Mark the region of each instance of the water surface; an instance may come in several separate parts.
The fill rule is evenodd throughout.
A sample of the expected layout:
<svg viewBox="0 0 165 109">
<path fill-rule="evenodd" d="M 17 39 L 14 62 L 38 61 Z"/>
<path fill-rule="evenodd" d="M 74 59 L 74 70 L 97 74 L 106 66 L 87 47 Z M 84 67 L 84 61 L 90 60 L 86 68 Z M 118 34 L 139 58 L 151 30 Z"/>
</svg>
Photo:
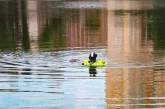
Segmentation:
<svg viewBox="0 0 165 109">
<path fill-rule="evenodd" d="M 0 1 L 0 108 L 9 109 L 20 109 L 24 108 L 47 109 L 118 109 L 123 108 L 127 109 L 146 108 L 165 108 L 165 38 L 164 34 L 165 22 L 165 4 L 164 0 L 148 0 L 144 1 L 138 0 L 122 0 L 100 1 L 96 0 L 92 1 L 60 0 L 55 1 L 51 0 L 27 0 L 3 1 Z M 81 65 L 82 61 L 87 58 L 91 51 L 98 53 L 98 59 L 102 59 L 106 60 L 107 66 L 103 68 L 90 69 Z"/>
</svg>

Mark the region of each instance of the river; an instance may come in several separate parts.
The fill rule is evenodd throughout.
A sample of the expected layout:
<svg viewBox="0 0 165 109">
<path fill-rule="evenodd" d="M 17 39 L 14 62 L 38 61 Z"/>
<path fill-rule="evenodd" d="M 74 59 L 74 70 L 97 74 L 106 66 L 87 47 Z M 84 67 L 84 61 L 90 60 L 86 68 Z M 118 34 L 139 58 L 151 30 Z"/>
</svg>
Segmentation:
<svg viewBox="0 0 165 109">
<path fill-rule="evenodd" d="M 147 108 L 161 109 L 165 108 L 165 29 L 165 4 L 164 0 L 78 0 L 1 0 L 0 3 L 0 109 L 141 109 Z M 82 60 L 87 59 L 91 51 L 98 53 L 98 59 L 102 59 L 106 61 L 106 67 L 91 69 L 82 65 Z"/>
</svg>

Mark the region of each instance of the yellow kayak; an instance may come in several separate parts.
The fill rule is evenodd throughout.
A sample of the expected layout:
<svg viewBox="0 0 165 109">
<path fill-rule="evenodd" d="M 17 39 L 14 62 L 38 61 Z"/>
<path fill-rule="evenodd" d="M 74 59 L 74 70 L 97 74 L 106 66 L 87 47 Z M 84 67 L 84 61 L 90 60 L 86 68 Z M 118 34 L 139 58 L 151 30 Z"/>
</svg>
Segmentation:
<svg viewBox="0 0 165 109">
<path fill-rule="evenodd" d="M 96 62 L 92 63 L 90 63 L 88 59 L 87 59 L 83 61 L 82 65 L 90 67 L 104 67 L 106 64 L 104 60 L 97 60 Z"/>
</svg>

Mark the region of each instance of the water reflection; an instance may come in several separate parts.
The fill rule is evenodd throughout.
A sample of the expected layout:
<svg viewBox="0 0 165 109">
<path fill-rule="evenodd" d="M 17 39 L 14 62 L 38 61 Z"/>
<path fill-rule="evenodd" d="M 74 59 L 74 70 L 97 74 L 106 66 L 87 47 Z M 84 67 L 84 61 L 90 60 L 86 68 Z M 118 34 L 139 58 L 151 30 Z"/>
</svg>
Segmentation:
<svg viewBox="0 0 165 109">
<path fill-rule="evenodd" d="M 101 1 L 97 0 L 92 1 L 60 0 L 18 0 L 10 1 L 1 0 L 0 3 L 0 85 L 0 108 L 31 108 L 72 108 L 83 108 L 87 109 L 92 108 L 106 109 L 125 108 L 164 108 L 165 104 L 165 91 L 164 87 L 165 73 L 164 31 L 163 29 L 165 25 L 164 20 L 164 0 L 105 0 Z M 81 62 L 89 56 L 87 56 L 91 50 L 95 50 L 97 52 L 100 59 L 106 60 L 107 64 L 106 68 L 100 69 L 92 67 L 88 68 L 81 66 Z"/>
<path fill-rule="evenodd" d="M 26 7 L 25 1 L 19 1 L 21 2 L 13 1 L 0 1 L 0 9 L 1 7 L 0 15 L 1 13 L 0 20 L 1 23 L 0 28 L 0 37 L 1 41 L 0 48 L 2 50 L 8 49 L 9 50 L 18 50 L 20 49 L 20 45 L 24 47 L 21 47 L 25 49 L 25 50 L 29 49 L 28 30 L 27 31 L 28 26 L 27 22 Z"/>
<path fill-rule="evenodd" d="M 14 43 L 19 45 L 12 45 L 13 49 L 16 50 L 29 50 L 29 48 L 32 52 L 36 52 L 40 50 L 44 50 L 45 51 L 50 49 L 51 50 L 57 49 L 72 48 L 86 47 L 101 46 L 105 46 L 106 38 L 106 28 L 104 25 L 106 22 L 106 10 L 94 9 L 93 10 L 87 9 L 80 10 L 76 9 L 70 10 L 58 8 L 54 4 L 55 7 L 49 7 L 49 5 L 54 2 L 53 1 L 47 2 L 43 0 L 39 1 L 33 0 L 26 1 L 22 0 L 18 0 L 17 2 L 1 2 L 2 6 L 3 4 L 2 10 L 4 9 L 5 11 L 1 11 L 1 15 L 3 16 L 1 20 L 2 24 L 1 26 L 2 28 L 1 30 L 5 29 L 2 33 L 2 34 L 6 35 L 7 38 L 12 36 L 13 38 L 5 41 L 8 43 L 4 43 L 3 46 L 9 46 L 9 44 Z M 15 14 L 11 17 L 10 19 L 10 14 Z M 3 24 L 4 20 L 8 24 Z M 99 43 L 99 45 L 94 45 L 95 43 Z M 9 10 L 13 10 L 14 12 L 9 11 Z M 56 7 L 56 11 L 53 9 Z M 6 21 L 6 17 L 7 19 L 9 21 Z M 19 41 L 18 43 L 14 41 Z M 15 4 L 14 6 L 12 5 Z M 14 30 L 12 29 L 15 28 Z"/>
<path fill-rule="evenodd" d="M 152 37 L 154 44 L 153 42 L 154 49 L 159 50 L 163 49 L 164 50 L 165 49 L 165 45 L 164 42 L 165 40 L 163 40 L 161 39 L 164 39 L 165 35 L 164 37 L 164 30 L 163 29 L 165 25 L 165 23 L 163 19 L 165 18 L 165 16 L 163 12 L 164 12 L 164 9 L 158 9 L 154 11 L 153 12 L 152 21 L 154 22 L 151 24 L 153 27 L 151 33 L 152 33 Z"/>
<path fill-rule="evenodd" d="M 114 10 L 112 11 L 121 10 L 127 11 L 142 10 L 150 10 L 154 8 L 153 5 L 153 1 L 151 0 L 144 0 L 146 1 L 142 0 L 107 0 L 107 4 L 106 2 L 107 8 L 109 10 Z"/>
<path fill-rule="evenodd" d="M 102 46 L 106 46 L 106 27 L 103 25 L 106 24 L 106 12 L 103 11 L 105 10 L 97 10 L 99 9 L 93 10 L 84 9 L 82 10 L 68 10 L 66 15 L 68 16 L 66 24 L 66 35 L 68 42 L 67 41 L 67 46 L 74 48 L 75 47 L 91 47 Z"/>
<path fill-rule="evenodd" d="M 119 62 L 122 63 L 134 61 L 138 63 L 138 61 L 142 61 L 142 63 L 151 63 L 152 59 L 152 50 L 153 52 L 152 42 L 150 38 L 150 36 L 148 32 L 148 26 L 147 19 L 149 19 L 148 16 L 144 15 L 145 16 L 139 15 L 134 15 L 134 12 L 129 13 L 125 12 L 121 12 L 121 13 L 109 11 L 108 14 L 108 48 L 109 58 Z M 141 55 L 141 53 L 142 52 L 145 54 Z"/>
<path fill-rule="evenodd" d="M 154 108 L 163 107 L 164 105 L 164 87 L 164 81 L 159 81 L 164 79 L 164 77 L 163 73 L 160 72 L 152 69 L 153 68 L 144 68 L 146 69 L 140 68 L 142 69 L 116 69 L 112 70 L 107 73 L 107 80 L 106 85 L 107 83 L 106 91 L 107 103 L 107 107 L 108 109 L 110 108 L 114 109 L 115 108 L 124 108 L 122 107 L 131 108 L 147 108 L 156 107 Z"/>
<path fill-rule="evenodd" d="M 89 71 L 90 77 L 95 77 L 97 73 L 96 67 L 89 67 Z"/>
<path fill-rule="evenodd" d="M 158 81 L 165 79 L 164 74 L 161 73 L 165 71 L 164 66 L 164 57 L 164 56 L 158 58 L 163 59 L 161 62 L 153 53 L 156 49 L 153 47 L 154 39 L 152 39 L 153 35 L 151 31 L 153 31 L 151 26 L 155 21 L 149 22 L 155 17 L 154 14 L 150 14 L 153 12 L 147 12 L 129 11 L 131 12 L 125 11 L 108 11 L 108 54 L 109 58 L 113 64 L 114 68 L 109 68 L 106 74 L 106 95 L 107 109 L 122 108 L 150 108 L 154 107 L 156 108 L 164 106 L 164 95 L 165 97 L 164 90 L 164 81 Z M 161 70 L 153 70 L 155 69 L 159 69 L 160 66 Z M 157 58 L 159 61 L 155 61 Z M 158 55 L 163 54 L 163 52 Z"/>
</svg>

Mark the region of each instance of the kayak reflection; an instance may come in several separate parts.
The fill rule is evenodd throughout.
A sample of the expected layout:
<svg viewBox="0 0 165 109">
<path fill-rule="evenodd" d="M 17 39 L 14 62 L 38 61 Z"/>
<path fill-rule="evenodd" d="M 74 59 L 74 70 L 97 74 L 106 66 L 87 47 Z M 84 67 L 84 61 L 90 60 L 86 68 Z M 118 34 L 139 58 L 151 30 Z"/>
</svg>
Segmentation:
<svg viewBox="0 0 165 109">
<path fill-rule="evenodd" d="M 95 77 L 97 73 L 96 67 L 89 67 L 89 71 L 90 77 Z"/>
</svg>

